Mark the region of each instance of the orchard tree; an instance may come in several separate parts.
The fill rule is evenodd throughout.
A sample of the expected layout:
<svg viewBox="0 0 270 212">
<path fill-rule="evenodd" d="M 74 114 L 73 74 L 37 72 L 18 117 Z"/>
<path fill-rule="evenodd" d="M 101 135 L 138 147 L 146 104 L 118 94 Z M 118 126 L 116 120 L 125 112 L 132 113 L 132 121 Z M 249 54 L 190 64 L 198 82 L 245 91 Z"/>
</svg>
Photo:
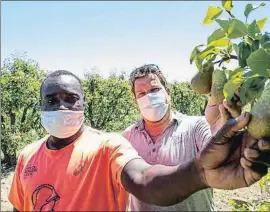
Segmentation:
<svg viewBox="0 0 270 212">
<path fill-rule="evenodd" d="M 10 165 L 14 165 L 16 162 L 16 151 L 20 148 L 38 138 L 44 133 L 40 125 L 40 117 L 38 108 L 40 95 L 40 85 L 45 76 L 45 72 L 39 68 L 38 64 L 34 61 L 19 57 L 14 56 L 5 60 L 3 67 L 1 70 L 1 149 L 4 155 L 4 162 Z"/>
<path fill-rule="evenodd" d="M 111 74 L 107 79 L 98 74 L 93 72 L 89 72 L 85 74 L 84 84 L 85 98 L 86 101 L 85 106 L 85 113 L 86 123 L 94 128 L 107 131 L 121 131 L 138 119 L 138 110 L 134 101 L 130 87 L 129 83 L 125 78 L 125 74 L 120 74 L 119 76 L 115 74 Z"/>
<path fill-rule="evenodd" d="M 205 107 L 207 103 L 208 97 L 207 95 L 201 95 L 198 93 L 192 90 L 191 87 L 190 83 L 186 82 L 173 82 L 170 86 L 171 89 L 172 107 L 178 111 L 184 114 L 191 115 L 204 115 L 204 113 Z"/>
<path fill-rule="evenodd" d="M 221 104 L 225 97 L 229 102 L 235 102 L 240 99 L 245 109 L 249 104 L 252 117 L 247 127 L 248 132 L 256 139 L 265 138 L 270 138 L 270 33 L 263 30 L 268 17 L 263 17 L 250 21 L 249 16 L 251 12 L 265 6 L 264 2 L 258 5 L 247 4 L 243 12 L 246 20 L 239 20 L 233 13 L 233 1 L 221 1 L 222 8 L 218 6 L 209 6 L 203 22 L 205 25 L 215 23 L 218 27 L 207 39 L 207 44 L 200 44 L 193 49 L 190 58 L 190 63 L 195 62 L 199 72 L 192 78 L 191 83 L 193 89 L 199 93 L 203 94 L 207 94 L 211 93 L 217 104 Z M 265 210 L 270 211 L 270 202 L 259 203 L 258 210 Z M 232 69 L 228 69 L 225 64 L 230 62 L 234 59 L 238 64 Z M 244 207 L 245 210 L 251 210 L 246 208 L 247 205 L 234 202 L 230 204 L 235 207 Z M 265 185 L 270 183 L 270 172 L 261 182 Z M 219 18 L 225 13 L 228 15 L 224 19 Z"/>
</svg>

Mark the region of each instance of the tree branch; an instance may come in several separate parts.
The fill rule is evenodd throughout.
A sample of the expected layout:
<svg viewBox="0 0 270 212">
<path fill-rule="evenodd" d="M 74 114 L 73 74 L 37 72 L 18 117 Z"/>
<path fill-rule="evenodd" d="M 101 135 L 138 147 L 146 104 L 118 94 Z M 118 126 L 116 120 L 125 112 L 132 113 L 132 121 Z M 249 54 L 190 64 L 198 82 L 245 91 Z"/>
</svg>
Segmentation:
<svg viewBox="0 0 270 212">
<path fill-rule="evenodd" d="M 230 57 L 226 57 L 220 60 L 214 62 L 214 64 L 220 63 L 219 64 L 220 67 L 222 63 L 228 60 L 232 59 L 236 59 L 237 61 L 238 57 L 235 55 L 230 55 Z"/>
<path fill-rule="evenodd" d="M 235 17 L 231 12 L 226 10 L 228 14 L 229 14 L 231 18 L 235 18 Z"/>
</svg>

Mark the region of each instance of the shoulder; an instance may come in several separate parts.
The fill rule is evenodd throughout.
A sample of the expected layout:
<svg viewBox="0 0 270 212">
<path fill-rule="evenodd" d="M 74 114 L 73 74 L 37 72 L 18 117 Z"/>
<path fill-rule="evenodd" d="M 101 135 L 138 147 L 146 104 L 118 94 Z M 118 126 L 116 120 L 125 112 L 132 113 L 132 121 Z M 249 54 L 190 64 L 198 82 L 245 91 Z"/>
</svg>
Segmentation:
<svg viewBox="0 0 270 212">
<path fill-rule="evenodd" d="M 141 126 L 142 122 L 142 120 L 139 121 L 131 125 L 124 130 L 123 135 L 126 139 L 129 139 L 131 135 L 135 133 L 136 129 L 137 129 Z"/>
<path fill-rule="evenodd" d="M 206 119 L 205 116 L 191 116 L 185 115 L 184 117 L 183 115 L 182 121 L 191 125 L 197 125 L 195 124 L 201 123 L 208 124 Z"/>
<path fill-rule="evenodd" d="M 180 120 L 179 123 L 179 127 L 188 131 L 196 131 L 203 129 L 210 129 L 210 126 L 207 121 L 205 117 L 206 116 L 193 116 L 183 115 Z"/>
<path fill-rule="evenodd" d="M 86 138 L 87 136 L 87 144 L 89 140 L 89 137 L 92 141 L 93 142 L 107 148 L 112 149 L 116 148 L 122 145 L 126 145 L 128 142 L 120 133 L 108 132 L 97 130 L 90 127 L 87 127 Z"/>
<path fill-rule="evenodd" d="M 33 142 L 34 143 L 29 144 L 25 147 L 22 150 L 19 154 L 19 156 L 18 161 L 22 161 L 21 162 L 25 161 L 34 154 L 39 151 L 43 143 L 47 141 L 48 135 L 38 140 Z"/>
</svg>

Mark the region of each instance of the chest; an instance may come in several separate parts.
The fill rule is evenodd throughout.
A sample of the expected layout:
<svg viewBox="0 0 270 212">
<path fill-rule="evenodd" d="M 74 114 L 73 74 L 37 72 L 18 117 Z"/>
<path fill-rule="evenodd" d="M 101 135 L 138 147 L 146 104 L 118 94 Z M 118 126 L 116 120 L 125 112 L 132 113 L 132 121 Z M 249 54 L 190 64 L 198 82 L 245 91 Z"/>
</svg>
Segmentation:
<svg viewBox="0 0 270 212">
<path fill-rule="evenodd" d="M 20 174 L 21 183 L 23 188 L 24 196 L 26 204 L 32 209 L 39 210 L 63 208 L 67 209 L 86 207 L 91 207 L 87 204 L 93 203 L 94 196 L 102 196 L 103 192 L 102 188 L 106 188 L 106 186 L 98 188 L 102 181 L 105 185 L 108 180 L 105 176 L 108 176 L 109 170 L 105 168 L 107 164 L 103 164 L 106 159 L 102 153 L 91 155 L 85 155 L 83 152 L 74 154 L 67 152 L 60 155 L 48 155 L 44 153 L 35 155 L 32 156 L 26 163 Z M 96 195 L 86 195 L 92 188 Z M 79 205 L 78 199 L 87 202 L 85 205 Z"/>
<path fill-rule="evenodd" d="M 131 138 L 131 143 L 138 152 L 140 156 L 150 164 L 158 164 L 174 166 L 172 165 L 178 165 L 191 159 L 196 156 L 197 150 L 196 143 L 193 138 L 190 134 L 188 130 L 179 129 L 171 128 L 166 131 L 155 143 L 151 140 L 150 136 L 144 131 L 142 131 Z"/>
</svg>

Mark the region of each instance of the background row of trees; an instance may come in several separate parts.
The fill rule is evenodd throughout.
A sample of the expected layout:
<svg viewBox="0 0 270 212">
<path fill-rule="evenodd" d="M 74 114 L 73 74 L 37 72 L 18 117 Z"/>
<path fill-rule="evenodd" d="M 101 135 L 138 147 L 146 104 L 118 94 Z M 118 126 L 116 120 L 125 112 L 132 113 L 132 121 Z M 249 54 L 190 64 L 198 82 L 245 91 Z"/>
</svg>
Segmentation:
<svg viewBox="0 0 270 212">
<path fill-rule="evenodd" d="M 38 63 L 30 59 L 15 56 L 5 60 L 1 72 L 1 152 L 4 162 L 8 165 L 14 165 L 16 162 L 16 152 L 27 144 L 44 136 L 45 132 L 40 123 L 40 111 L 39 107 L 40 101 L 40 85 L 48 73 L 47 71 L 43 70 L 39 67 Z M 132 94 L 126 73 L 118 74 L 114 73 L 105 78 L 100 75 L 97 70 L 86 72 L 82 80 L 85 92 L 86 99 L 85 106 L 85 119 L 87 124 L 99 130 L 120 132 L 140 118 L 137 106 Z M 207 101 L 207 96 L 199 94 L 193 91 L 188 82 L 174 82 L 170 84 L 172 97 L 172 104 L 175 109 L 189 115 L 203 115 L 205 106 Z"/>
</svg>

